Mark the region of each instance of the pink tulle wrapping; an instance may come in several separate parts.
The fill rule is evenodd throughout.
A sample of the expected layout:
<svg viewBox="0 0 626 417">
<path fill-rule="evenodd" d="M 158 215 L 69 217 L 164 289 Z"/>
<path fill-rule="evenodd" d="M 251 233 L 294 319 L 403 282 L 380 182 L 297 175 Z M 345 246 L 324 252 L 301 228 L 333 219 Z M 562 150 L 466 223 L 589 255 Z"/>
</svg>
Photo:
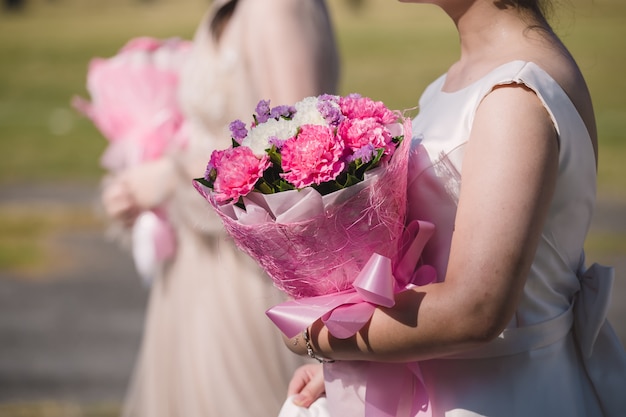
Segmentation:
<svg viewBox="0 0 626 417">
<path fill-rule="evenodd" d="M 338 204 L 325 207 L 324 213 L 304 221 L 283 224 L 272 222 L 250 225 L 243 224 L 223 213 L 219 206 L 208 190 L 199 189 L 222 219 L 225 229 L 239 248 L 253 258 L 267 273 L 279 289 L 294 298 L 308 297 L 334 293 L 348 289 L 359 272 L 374 252 L 394 260 L 399 252 L 399 245 L 404 228 L 406 211 L 406 191 L 408 152 L 411 138 L 411 123 L 408 119 L 403 122 L 404 139 L 388 165 L 380 168 L 384 171 L 367 186 Z M 348 188 L 335 193 L 348 193 L 353 192 Z"/>
</svg>

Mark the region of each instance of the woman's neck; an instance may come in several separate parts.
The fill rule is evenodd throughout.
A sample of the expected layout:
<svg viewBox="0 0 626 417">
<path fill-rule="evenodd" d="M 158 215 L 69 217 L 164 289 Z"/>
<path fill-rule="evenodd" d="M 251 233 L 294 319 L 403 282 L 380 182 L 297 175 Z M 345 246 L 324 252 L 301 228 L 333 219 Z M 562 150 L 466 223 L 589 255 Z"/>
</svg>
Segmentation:
<svg viewBox="0 0 626 417">
<path fill-rule="evenodd" d="M 457 28 L 459 35 L 461 55 L 458 61 L 449 68 L 445 90 L 452 91 L 462 88 L 479 78 L 497 66 L 513 60 L 524 59 L 532 59 L 532 55 L 538 50 L 554 45 L 557 40 L 546 21 L 531 12 L 520 10 L 511 6 L 498 5 L 492 0 L 460 1 L 453 0 L 441 0 L 438 5 L 451 17 Z"/>
</svg>

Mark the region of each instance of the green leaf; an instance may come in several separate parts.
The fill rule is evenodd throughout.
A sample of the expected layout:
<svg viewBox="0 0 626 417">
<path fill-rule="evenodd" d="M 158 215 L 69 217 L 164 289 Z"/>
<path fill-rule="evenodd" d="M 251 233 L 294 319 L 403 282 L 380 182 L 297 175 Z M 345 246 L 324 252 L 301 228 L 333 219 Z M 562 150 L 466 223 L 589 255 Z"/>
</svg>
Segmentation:
<svg viewBox="0 0 626 417">
<path fill-rule="evenodd" d="M 271 194 L 276 193 L 274 189 L 264 178 L 260 178 L 255 185 L 255 189 L 259 192 L 263 194 Z"/>
<path fill-rule="evenodd" d="M 267 149 L 267 153 L 269 156 L 270 160 L 274 166 L 282 170 L 282 156 L 278 150 L 273 144 L 272 146 L 268 151 Z"/>
<path fill-rule="evenodd" d="M 359 183 L 363 181 L 363 178 L 358 177 L 354 175 L 350 175 L 350 173 L 347 177 L 344 187 L 345 188 L 352 186 Z"/>
<path fill-rule="evenodd" d="M 239 197 L 237 201 L 237 202 L 234 203 L 235 206 L 237 206 L 242 209 L 245 210 L 245 205 L 242 197 Z"/>
<path fill-rule="evenodd" d="M 281 179 L 281 180 L 276 183 L 275 184 L 275 188 L 277 192 L 282 192 L 286 191 L 295 190 L 296 188 L 291 184 L 286 181 Z"/>
<path fill-rule="evenodd" d="M 212 181 L 210 182 L 205 179 L 206 178 L 200 177 L 202 178 L 196 178 L 193 180 L 209 188 L 213 189 L 213 183 Z"/>
<path fill-rule="evenodd" d="M 383 148 L 379 148 L 378 150 L 377 148 L 377 153 L 375 157 L 370 161 L 368 169 L 371 169 L 377 167 L 384 153 L 384 149 Z"/>
</svg>

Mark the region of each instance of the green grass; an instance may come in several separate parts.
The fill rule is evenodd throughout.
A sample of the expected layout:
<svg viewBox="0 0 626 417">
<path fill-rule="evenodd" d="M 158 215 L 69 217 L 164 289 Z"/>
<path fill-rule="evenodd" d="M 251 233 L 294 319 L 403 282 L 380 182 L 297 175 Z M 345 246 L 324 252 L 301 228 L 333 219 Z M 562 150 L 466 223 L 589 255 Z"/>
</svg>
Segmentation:
<svg viewBox="0 0 626 417">
<path fill-rule="evenodd" d="M 48 402 L 26 403 L 20 403 L 0 404 L 0 417 L 115 417 L 120 415 L 120 407 L 116 404 L 105 404 L 79 405 L 75 403 L 63 403 L 50 401 Z"/>
<path fill-rule="evenodd" d="M 17 270 L 22 271 L 40 263 L 42 259 L 46 259 L 46 251 L 42 244 L 43 238 L 49 230 L 49 226 L 43 216 L 25 216 L 14 213 L 8 213 L 4 210 L 0 225 L 0 270 Z"/>
<path fill-rule="evenodd" d="M 53 239 L 59 231 L 69 232 L 74 231 L 97 230 L 102 229 L 102 220 L 89 209 L 79 207 L 55 208 L 50 207 L 32 206 L 2 205 L 0 209 L 0 271 L 8 271 L 26 278 L 37 278 L 51 268 L 61 268 L 66 266 L 67 257 L 63 256 L 62 249 Z"/>
<path fill-rule="evenodd" d="M 94 180 L 102 174 L 97 161 L 106 144 L 88 120 L 77 115 L 69 105 L 72 96 L 76 94 L 86 96 L 85 84 L 88 61 L 95 56 L 111 56 L 130 38 L 143 35 L 162 37 L 174 36 L 191 37 L 206 5 L 202 1 L 160 2 L 153 6 L 146 2 L 118 1 L 99 2 L 95 0 L 47 2 L 33 0 L 27 9 L 19 13 L 0 13 L 0 112 L 0 183 L 32 181 L 44 182 L 82 180 Z"/>
<path fill-rule="evenodd" d="M 599 232 L 589 236 L 586 242 L 586 250 L 600 256 L 615 256 L 626 253 L 626 240 L 624 236 L 616 233 Z"/>
<path fill-rule="evenodd" d="M 87 66 L 91 56 L 111 56 L 130 38 L 141 35 L 191 37 L 208 3 L 200 0 L 159 1 L 119 0 L 68 0 L 57 2 L 30 0 L 27 9 L 19 13 L 0 13 L 0 153 L 0 183 L 93 180 L 102 175 L 97 161 L 106 144 L 90 123 L 72 110 L 68 104 L 74 94 L 86 95 L 84 84 Z M 458 55 L 456 34 L 450 20 L 435 6 L 405 4 L 388 0 L 366 0 L 361 9 L 350 9 L 347 2 L 329 1 L 332 11 L 342 58 L 342 93 L 357 92 L 385 101 L 391 108 L 413 108 L 423 88 L 446 68 Z M 599 178 L 602 191 L 624 193 L 626 145 L 622 135 L 626 130 L 626 85 L 621 69 L 626 63 L 626 29 L 622 23 L 626 15 L 626 6 L 619 0 L 578 0 L 564 5 L 553 17 L 555 27 L 577 58 L 588 80 L 595 102 L 601 143 L 602 159 Z"/>
<path fill-rule="evenodd" d="M 618 0 L 606 0 L 594 1 L 578 0 L 564 13 L 560 24 L 560 33 L 576 58 L 587 79 L 595 106 L 600 145 L 599 182 L 599 192 L 626 198 L 626 165 L 624 161 L 626 157 L 626 80 L 622 75 L 621 69 L 626 65 L 626 28 L 623 23 L 626 19 L 626 3 Z"/>
<path fill-rule="evenodd" d="M 353 13 L 348 9 L 335 6 L 335 23 L 342 60 L 342 93 L 357 92 L 384 101 L 390 108 L 405 109 L 415 107 L 420 94 L 429 82 L 442 73 L 458 54 L 456 33 L 452 24 L 441 11 L 433 6 L 420 6 L 388 1 L 369 1 L 366 8 Z"/>
</svg>

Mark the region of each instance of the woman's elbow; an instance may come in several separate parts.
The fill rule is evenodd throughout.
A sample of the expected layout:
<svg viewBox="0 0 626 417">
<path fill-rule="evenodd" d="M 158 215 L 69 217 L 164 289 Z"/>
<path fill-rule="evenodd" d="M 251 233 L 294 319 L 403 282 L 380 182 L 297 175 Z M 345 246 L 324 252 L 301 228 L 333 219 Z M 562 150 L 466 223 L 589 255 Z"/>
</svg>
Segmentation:
<svg viewBox="0 0 626 417">
<path fill-rule="evenodd" d="M 458 331 L 460 342 L 464 344 L 473 345 L 480 345 L 488 343 L 500 336 L 510 321 L 510 313 L 501 308 L 494 307 L 484 303 L 475 303 L 471 306 L 462 314 L 463 319 L 458 322 Z"/>
</svg>

